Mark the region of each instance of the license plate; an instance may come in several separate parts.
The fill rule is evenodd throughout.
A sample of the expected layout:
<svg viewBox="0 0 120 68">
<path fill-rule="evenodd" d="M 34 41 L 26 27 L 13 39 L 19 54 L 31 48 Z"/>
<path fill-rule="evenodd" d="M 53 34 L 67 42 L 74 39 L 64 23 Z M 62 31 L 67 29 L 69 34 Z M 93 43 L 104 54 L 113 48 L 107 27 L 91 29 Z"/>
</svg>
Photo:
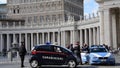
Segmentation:
<svg viewBox="0 0 120 68">
<path fill-rule="evenodd" d="M 101 59 L 102 62 L 106 61 L 106 59 Z"/>
</svg>

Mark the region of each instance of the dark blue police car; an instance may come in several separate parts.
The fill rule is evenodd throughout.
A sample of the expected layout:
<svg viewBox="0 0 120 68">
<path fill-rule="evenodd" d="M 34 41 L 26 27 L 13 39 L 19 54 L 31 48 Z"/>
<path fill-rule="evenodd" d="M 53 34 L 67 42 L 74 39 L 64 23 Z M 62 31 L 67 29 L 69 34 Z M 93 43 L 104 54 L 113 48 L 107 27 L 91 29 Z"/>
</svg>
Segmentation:
<svg viewBox="0 0 120 68">
<path fill-rule="evenodd" d="M 33 68 L 41 67 L 41 65 L 67 65 L 70 67 L 68 68 L 73 68 L 77 66 L 78 65 L 80 61 L 75 54 L 71 53 L 73 52 L 69 50 L 60 46 L 53 45 L 47 44 L 43 44 L 45 45 L 38 45 L 33 48 L 32 53 L 32 58 L 31 56 L 29 63 L 30 61 L 30 66 Z"/>
</svg>

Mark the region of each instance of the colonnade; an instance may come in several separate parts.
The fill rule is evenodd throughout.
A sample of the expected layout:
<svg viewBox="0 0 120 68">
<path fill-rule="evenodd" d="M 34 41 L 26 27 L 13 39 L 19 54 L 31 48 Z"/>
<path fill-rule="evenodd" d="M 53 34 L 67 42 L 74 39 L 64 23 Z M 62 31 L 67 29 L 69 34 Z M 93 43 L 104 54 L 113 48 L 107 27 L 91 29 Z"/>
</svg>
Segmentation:
<svg viewBox="0 0 120 68">
<path fill-rule="evenodd" d="M 1 32 L 0 37 L 0 46 L 1 44 L 0 51 L 2 51 L 4 49 L 8 50 L 7 51 L 12 47 L 13 47 L 12 43 L 14 42 L 18 43 L 18 46 L 21 45 L 21 41 L 24 41 L 25 43 L 26 48 L 29 52 L 32 48 L 32 47 L 38 44 L 45 44 L 47 42 L 52 42 L 50 43 L 60 45 L 64 47 L 67 45 L 71 44 L 75 44 L 75 42 L 79 41 L 81 46 L 82 45 L 84 44 L 82 43 L 85 43 L 89 45 L 96 44 L 101 44 L 99 43 L 100 41 L 100 27 L 98 26 L 99 27 L 95 27 L 83 29 L 72 30 L 58 31 L 52 32 L 54 31 L 46 32 L 37 32 L 35 33 L 31 31 L 31 33 L 11 33 L 13 32 L 9 33 L 6 33 L 2 34 Z"/>
</svg>

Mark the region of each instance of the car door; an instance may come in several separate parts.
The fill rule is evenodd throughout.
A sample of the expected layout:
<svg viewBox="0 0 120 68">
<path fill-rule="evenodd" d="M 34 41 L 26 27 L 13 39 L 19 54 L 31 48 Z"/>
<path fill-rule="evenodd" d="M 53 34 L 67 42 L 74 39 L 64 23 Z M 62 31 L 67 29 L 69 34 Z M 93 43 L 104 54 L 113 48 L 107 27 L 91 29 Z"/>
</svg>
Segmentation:
<svg viewBox="0 0 120 68">
<path fill-rule="evenodd" d="M 64 64 L 65 60 L 63 59 L 65 59 L 67 55 L 63 52 L 62 53 L 62 48 L 57 46 L 54 46 L 53 49 L 53 55 L 52 53 L 53 61 L 52 59 L 53 63 L 53 64 L 58 65 Z"/>
<path fill-rule="evenodd" d="M 52 63 L 52 61 L 51 56 L 52 56 L 51 52 L 53 52 L 51 48 L 51 46 L 45 46 L 41 47 L 41 49 L 40 53 L 42 53 L 40 55 L 42 60 L 41 64 L 42 63 L 45 65 L 51 65 Z"/>
</svg>

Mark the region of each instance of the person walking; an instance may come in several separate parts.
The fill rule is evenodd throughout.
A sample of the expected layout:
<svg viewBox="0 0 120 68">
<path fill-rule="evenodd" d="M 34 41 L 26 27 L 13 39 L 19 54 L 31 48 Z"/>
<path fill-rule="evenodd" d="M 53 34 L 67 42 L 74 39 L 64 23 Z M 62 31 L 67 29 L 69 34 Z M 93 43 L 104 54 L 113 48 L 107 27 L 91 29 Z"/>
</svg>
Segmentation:
<svg viewBox="0 0 120 68">
<path fill-rule="evenodd" d="M 21 42 L 21 46 L 19 48 L 19 54 L 21 61 L 21 67 L 24 67 L 24 59 L 27 52 L 25 47 L 25 43 L 23 42 Z"/>
</svg>

